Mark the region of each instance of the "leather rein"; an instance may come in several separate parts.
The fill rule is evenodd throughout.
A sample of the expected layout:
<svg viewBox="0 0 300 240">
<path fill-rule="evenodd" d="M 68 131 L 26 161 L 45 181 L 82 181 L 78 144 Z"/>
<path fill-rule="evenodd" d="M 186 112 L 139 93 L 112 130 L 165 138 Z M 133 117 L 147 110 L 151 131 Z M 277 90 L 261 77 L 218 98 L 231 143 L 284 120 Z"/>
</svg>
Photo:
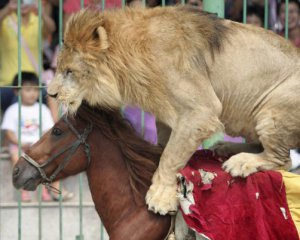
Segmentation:
<svg viewBox="0 0 300 240">
<path fill-rule="evenodd" d="M 71 159 L 71 157 L 75 154 L 76 150 L 81 146 L 79 145 L 84 145 L 84 150 L 87 157 L 87 164 L 86 169 L 90 165 L 91 159 L 90 145 L 86 141 L 88 136 L 91 132 L 93 127 L 92 123 L 88 123 L 90 124 L 85 128 L 83 133 L 81 135 L 68 120 L 66 115 L 65 114 L 64 120 L 73 133 L 77 136 L 77 140 L 76 140 L 59 151 L 53 155 L 44 162 L 41 164 L 38 163 L 28 155 L 25 152 L 21 155 L 25 160 L 38 169 L 42 178 L 42 184 L 48 186 L 46 187 L 50 187 L 50 185 L 58 174 L 61 172 Z M 69 153 L 59 165 L 52 175 L 48 178 L 43 168 L 50 164 L 51 162 L 59 156 L 68 151 Z M 56 189 L 59 193 L 60 191 Z"/>
</svg>

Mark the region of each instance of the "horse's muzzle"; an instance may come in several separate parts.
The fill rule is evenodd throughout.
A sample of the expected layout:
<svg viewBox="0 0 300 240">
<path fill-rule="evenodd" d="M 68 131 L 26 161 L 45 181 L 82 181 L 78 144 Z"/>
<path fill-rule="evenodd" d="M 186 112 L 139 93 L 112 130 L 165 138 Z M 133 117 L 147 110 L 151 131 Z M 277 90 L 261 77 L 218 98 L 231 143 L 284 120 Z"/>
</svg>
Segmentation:
<svg viewBox="0 0 300 240">
<path fill-rule="evenodd" d="M 24 189 L 30 191 L 35 191 L 37 187 L 41 181 L 40 174 L 38 170 L 33 166 L 28 163 L 21 158 L 20 158 L 17 164 L 14 166 L 12 174 L 12 178 L 14 187 L 18 189 Z"/>
</svg>

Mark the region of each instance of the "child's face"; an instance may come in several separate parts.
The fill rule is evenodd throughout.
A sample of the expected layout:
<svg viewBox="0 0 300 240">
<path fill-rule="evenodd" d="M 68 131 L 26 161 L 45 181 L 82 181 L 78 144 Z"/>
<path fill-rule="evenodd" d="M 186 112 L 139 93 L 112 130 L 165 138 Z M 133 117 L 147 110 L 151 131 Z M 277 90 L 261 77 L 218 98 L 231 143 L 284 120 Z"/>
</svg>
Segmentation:
<svg viewBox="0 0 300 240">
<path fill-rule="evenodd" d="M 261 20 L 258 16 L 254 15 L 248 15 L 247 18 L 246 22 L 249 24 L 251 24 L 255 26 L 262 27 L 263 25 L 262 21 Z"/>
<path fill-rule="evenodd" d="M 22 104 L 26 106 L 30 106 L 34 104 L 37 100 L 39 96 L 39 90 L 37 86 L 36 85 L 29 82 L 25 82 L 22 86 L 22 88 L 23 89 L 19 90 L 19 94 L 21 94 L 22 100 Z"/>
</svg>

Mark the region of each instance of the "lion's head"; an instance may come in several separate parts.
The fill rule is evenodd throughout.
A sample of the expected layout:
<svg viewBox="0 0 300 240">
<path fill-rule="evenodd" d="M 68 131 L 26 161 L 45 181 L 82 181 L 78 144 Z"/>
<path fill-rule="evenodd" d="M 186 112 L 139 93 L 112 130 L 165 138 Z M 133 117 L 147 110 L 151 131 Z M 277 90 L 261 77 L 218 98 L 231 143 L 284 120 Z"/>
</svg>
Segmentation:
<svg viewBox="0 0 300 240">
<path fill-rule="evenodd" d="M 106 107 L 118 107 L 121 103 L 121 99 L 117 83 L 112 73 L 108 67 L 105 53 L 109 47 L 109 43 L 107 37 L 107 33 L 104 27 L 104 21 L 102 16 L 97 11 L 87 10 L 82 10 L 71 17 L 67 24 L 64 36 L 64 43 L 58 57 L 57 70 L 54 78 L 50 83 L 48 87 L 48 94 L 55 98 L 67 108 L 70 113 L 75 113 L 83 100 L 86 100 L 89 104 L 94 105 L 99 104 Z"/>
</svg>

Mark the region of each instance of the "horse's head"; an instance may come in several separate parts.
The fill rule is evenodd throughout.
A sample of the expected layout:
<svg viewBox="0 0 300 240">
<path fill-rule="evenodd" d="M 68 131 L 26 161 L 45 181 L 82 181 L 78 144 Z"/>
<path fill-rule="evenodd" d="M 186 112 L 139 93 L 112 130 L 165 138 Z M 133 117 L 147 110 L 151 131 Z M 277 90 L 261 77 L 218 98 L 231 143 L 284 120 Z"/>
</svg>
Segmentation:
<svg viewBox="0 0 300 240">
<path fill-rule="evenodd" d="M 36 143 L 25 153 L 24 152 L 13 169 L 13 183 L 16 188 L 22 188 L 26 190 L 35 190 L 40 183 L 47 184 L 55 180 L 63 178 L 67 176 L 76 174 L 86 169 L 89 165 L 91 156 L 90 155 L 90 148 L 87 142 L 87 138 L 92 129 L 92 125 L 85 122 L 78 118 L 68 119 L 65 115 Z"/>
</svg>

